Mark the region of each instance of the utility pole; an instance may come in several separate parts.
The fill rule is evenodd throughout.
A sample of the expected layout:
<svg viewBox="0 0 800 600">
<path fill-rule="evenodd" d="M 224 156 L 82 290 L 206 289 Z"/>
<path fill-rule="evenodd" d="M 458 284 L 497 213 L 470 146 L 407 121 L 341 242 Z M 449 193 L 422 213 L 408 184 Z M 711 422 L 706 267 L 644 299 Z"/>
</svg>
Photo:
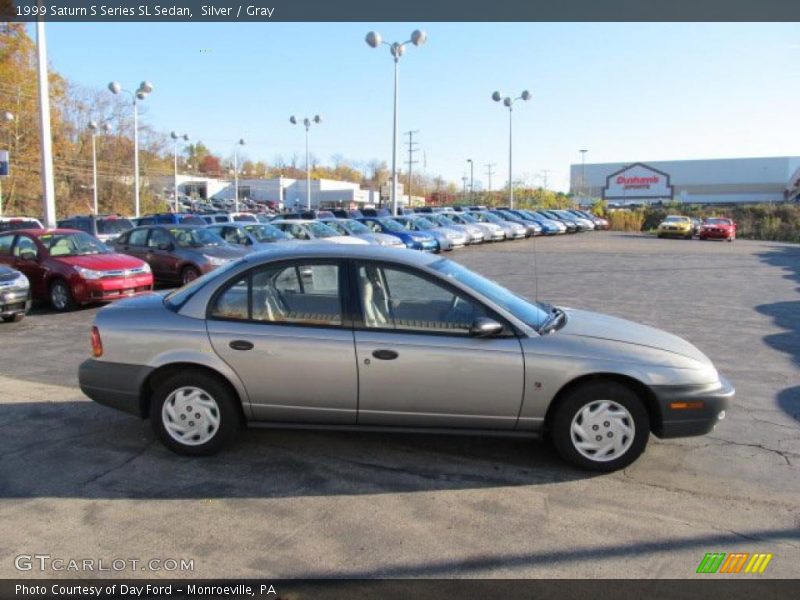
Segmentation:
<svg viewBox="0 0 800 600">
<path fill-rule="evenodd" d="M 542 169 L 543 177 L 543 186 L 544 190 L 548 190 L 548 177 L 549 171 L 548 169 L 544 169 L 543 171 Z"/>
<path fill-rule="evenodd" d="M 414 153 L 418 151 L 418 142 L 413 141 L 413 135 L 419 133 L 419 130 L 413 130 L 405 133 L 409 138 L 407 143 L 408 147 L 409 157 L 407 162 L 408 168 L 408 183 L 406 192 L 408 199 L 408 206 L 412 205 L 411 204 L 412 173 L 412 166 L 418 163 L 418 161 L 413 160 Z"/>
<path fill-rule="evenodd" d="M 496 166 L 494 162 L 490 164 L 485 164 L 486 169 L 487 169 L 488 191 L 491 192 L 492 190 L 491 180 L 492 176 L 494 173 L 493 167 Z"/>
</svg>

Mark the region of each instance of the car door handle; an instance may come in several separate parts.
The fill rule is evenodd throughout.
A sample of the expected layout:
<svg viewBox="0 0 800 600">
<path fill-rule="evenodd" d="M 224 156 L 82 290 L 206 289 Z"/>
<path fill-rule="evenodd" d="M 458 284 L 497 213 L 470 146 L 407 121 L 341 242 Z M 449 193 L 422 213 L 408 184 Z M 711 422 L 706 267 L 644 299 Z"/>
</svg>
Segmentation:
<svg viewBox="0 0 800 600">
<path fill-rule="evenodd" d="M 386 349 L 378 349 L 372 352 L 372 356 L 378 359 L 383 360 L 392 360 L 396 359 L 399 355 L 397 351 Z"/>
<path fill-rule="evenodd" d="M 250 342 L 246 340 L 234 340 L 229 343 L 230 348 L 241 351 L 245 351 L 253 349 L 254 345 Z"/>
</svg>

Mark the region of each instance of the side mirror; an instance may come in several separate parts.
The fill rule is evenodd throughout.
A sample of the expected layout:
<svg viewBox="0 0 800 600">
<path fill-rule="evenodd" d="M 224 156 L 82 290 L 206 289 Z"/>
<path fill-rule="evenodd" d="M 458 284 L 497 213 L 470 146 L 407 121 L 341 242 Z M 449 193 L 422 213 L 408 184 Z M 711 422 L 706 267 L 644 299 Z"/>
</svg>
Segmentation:
<svg viewBox="0 0 800 600">
<path fill-rule="evenodd" d="M 28 261 L 33 261 L 37 260 L 37 254 L 35 251 L 26 249 L 20 252 L 20 259 Z"/>
<path fill-rule="evenodd" d="M 489 337 L 498 335 L 503 332 L 504 327 L 502 324 L 492 319 L 485 317 L 478 317 L 471 326 L 469 332 L 470 335 L 476 337 Z"/>
</svg>

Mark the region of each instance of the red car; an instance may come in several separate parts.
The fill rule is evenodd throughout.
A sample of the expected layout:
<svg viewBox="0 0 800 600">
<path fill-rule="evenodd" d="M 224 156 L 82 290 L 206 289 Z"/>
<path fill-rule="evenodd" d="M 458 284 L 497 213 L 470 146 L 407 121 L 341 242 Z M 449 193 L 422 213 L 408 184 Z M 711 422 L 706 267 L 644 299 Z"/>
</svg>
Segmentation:
<svg viewBox="0 0 800 600">
<path fill-rule="evenodd" d="M 736 225 L 733 219 L 712 217 L 704 219 L 699 232 L 699 237 L 701 240 L 712 239 L 723 239 L 732 242 L 736 237 Z"/>
<path fill-rule="evenodd" d="M 69 229 L 27 229 L 0 233 L 0 263 L 10 266 L 24 273 L 29 280 L 33 299 L 47 299 L 57 311 L 65 311 L 89 303 L 110 301 L 150 292 L 153 286 L 153 278 L 148 264 L 137 258 L 116 253 L 91 235 L 81 231 Z"/>
</svg>

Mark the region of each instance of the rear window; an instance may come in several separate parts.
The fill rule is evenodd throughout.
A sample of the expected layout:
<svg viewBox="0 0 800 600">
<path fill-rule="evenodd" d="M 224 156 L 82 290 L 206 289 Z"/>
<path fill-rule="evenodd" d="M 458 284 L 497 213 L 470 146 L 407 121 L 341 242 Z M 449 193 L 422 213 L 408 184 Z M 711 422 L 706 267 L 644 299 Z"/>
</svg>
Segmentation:
<svg viewBox="0 0 800 600">
<path fill-rule="evenodd" d="M 112 219 L 101 219 L 97 220 L 97 234 L 119 234 L 133 228 L 133 224 L 130 220 L 123 218 L 116 218 Z"/>
</svg>

